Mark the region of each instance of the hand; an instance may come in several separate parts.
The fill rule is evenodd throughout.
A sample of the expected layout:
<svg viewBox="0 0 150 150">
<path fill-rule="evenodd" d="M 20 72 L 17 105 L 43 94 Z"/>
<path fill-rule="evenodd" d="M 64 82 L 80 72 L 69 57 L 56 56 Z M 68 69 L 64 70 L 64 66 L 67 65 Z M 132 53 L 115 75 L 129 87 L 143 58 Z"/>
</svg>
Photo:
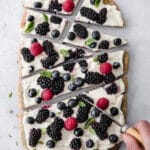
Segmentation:
<svg viewBox="0 0 150 150">
<path fill-rule="evenodd" d="M 150 123 L 146 121 L 141 121 L 135 125 L 134 128 L 137 129 L 142 137 L 145 150 L 150 150 Z M 130 150 L 143 150 L 143 149 L 140 145 L 136 140 L 135 138 L 127 134 L 123 134 L 122 138 L 126 145 L 127 145 L 127 149 Z"/>
</svg>

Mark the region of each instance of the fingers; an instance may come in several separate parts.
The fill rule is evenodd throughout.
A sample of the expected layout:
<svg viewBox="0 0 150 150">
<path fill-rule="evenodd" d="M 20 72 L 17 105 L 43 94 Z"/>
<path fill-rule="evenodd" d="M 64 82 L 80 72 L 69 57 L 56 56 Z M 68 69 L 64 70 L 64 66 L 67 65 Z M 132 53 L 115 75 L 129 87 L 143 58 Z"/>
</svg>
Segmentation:
<svg viewBox="0 0 150 150">
<path fill-rule="evenodd" d="M 131 136 L 127 134 L 123 134 L 122 138 L 125 143 L 127 146 L 127 150 L 143 150 L 136 140 Z"/>
</svg>

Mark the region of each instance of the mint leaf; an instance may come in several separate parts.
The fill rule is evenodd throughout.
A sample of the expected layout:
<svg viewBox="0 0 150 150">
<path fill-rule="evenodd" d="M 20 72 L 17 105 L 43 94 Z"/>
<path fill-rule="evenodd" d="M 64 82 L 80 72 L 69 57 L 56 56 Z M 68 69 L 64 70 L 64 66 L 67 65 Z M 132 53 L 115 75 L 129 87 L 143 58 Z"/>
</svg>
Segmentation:
<svg viewBox="0 0 150 150">
<path fill-rule="evenodd" d="M 28 22 L 26 25 L 24 32 L 29 33 L 34 29 L 34 22 Z"/>
<path fill-rule="evenodd" d="M 84 129 L 88 129 L 90 125 L 91 125 L 95 122 L 95 118 L 89 118 L 86 122 L 84 128 Z"/>
<path fill-rule="evenodd" d="M 48 15 L 47 15 L 43 13 L 43 14 L 44 19 L 47 23 L 49 19 Z"/>
<path fill-rule="evenodd" d="M 62 49 L 61 48 L 60 53 L 65 57 L 70 57 L 70 54 L 68 50 Z"/>
<path fill-rule="evenodd" d="M 85 103 L 81 102 L 79 102 L 79 106 L 81 107 L 85 107 L 86 106 Z"/>
<path fill-rule="evenodd" d="M 43 141 L 39 141 L 38 144 L 44 144 L 44 142 Z"/>
<path fill-rule="evenodd" d="M 8 95 L 9 99 L 10 98 L 14 95 L 13 94 L 11 91 Z"/>
<path fill-rule="evenodd" d="M 101 0 L 95 0 L 95 7 L 99 7 Z"/>
<path fill-rule="evenodd" d="M 49 71 L 42 71 L 41 70 L 40 75 L 44 77 L 51 78 L 52 77 L 52 73 Z"/>
<path fill-rule="evenodd" d="M 46 128 L 42 128 L 41 131 L 42 134 L 45 134 L 47 132 Z"/>
<path fill-rule="evenodd" d="M 96 134 L 95 130 L 90 127 L 89 130 L 90 133 L 94 135 Z"/>
<path fill-rule="evenodd" d="M 89 46 L 94 42 L 96 41 L 92 38 L 91 38 L 87 40 L 86 39 L 85 44 L 87 46 Z"/>
<path fill-rule="evenodd" d="M 98 59 L 98 57 L 94 57 L 93 61 L 95 62 L 99 62 Z"/>
</svg>

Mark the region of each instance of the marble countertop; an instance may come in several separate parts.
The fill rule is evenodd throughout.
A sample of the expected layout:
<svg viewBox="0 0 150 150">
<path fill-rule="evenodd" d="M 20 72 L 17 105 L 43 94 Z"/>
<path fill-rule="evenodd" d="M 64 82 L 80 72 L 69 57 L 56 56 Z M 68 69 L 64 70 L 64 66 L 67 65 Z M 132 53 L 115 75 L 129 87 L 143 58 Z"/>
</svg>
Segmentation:
<svg viewBox="0 0 150 150">
<path fill-rule="evenodd" d="M 130 56 L 130 67 L 128 75 L 129 84 L 128 99 L 128 122 L 131 126 L 139 120 L 145 119 L 150 121 L 150 100 L 149 96 L 150 88 L 150 50 L 149 46 L 150 40 L 150 22 L 149 17 L 150 11 L 149 7 L 150 5 L 150 1 L 148 0 L 139 1 L 135 0 L 130 1 L 130 0 L 121 1 L 117 0 L 120 7 L 123 12 L 124 17 L 126 21 L 126 27 L 123 29 L 100 27 L 103 32 L 123 37 L 129 39 L 129 45 L 124 49 L 128 49 Z M 18 144 L 19 138 L 18 124 L 17 115 L 18 111 L 17 104 L 16 87 L 18 79 L 17 55 L 19 47 L 19 41 L 21 36 L 19 32 L 19 27 L 21 16 L 23 12 L 22 6 L 23 0 L 6 0 L 0 0 L 0 50 L 0 114 L 0 145 L 2 150 L 22 150 L 20 144 Z M 123 144 L 120 150 L 125 150 L 125 146 Z M 8 97 L 11 92 L 13 93 L 12 97 Z"/>
</svg>

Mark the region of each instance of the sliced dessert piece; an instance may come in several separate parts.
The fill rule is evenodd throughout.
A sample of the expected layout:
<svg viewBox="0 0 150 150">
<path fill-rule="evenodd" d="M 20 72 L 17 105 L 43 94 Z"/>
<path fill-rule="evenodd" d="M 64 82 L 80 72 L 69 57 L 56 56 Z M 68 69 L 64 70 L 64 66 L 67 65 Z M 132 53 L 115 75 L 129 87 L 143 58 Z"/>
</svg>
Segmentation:
<svg viewBox="0 0 150 150">
<path fill-rule="evenodd" d="M 121 131 L 120 127 L 113 123 L 111 119 L 104 115 L 97 109 L 91 106 L 87 101 L 97 104 L 98 107 L 105 109 L 112 117 L 122 124 L 126 123 L 125 122 L 127 106 L 127 100 L 125 95 L 121 95 L 122 92 L 126 91 L 127 87 L 125 86 L 126 82 L 125 77 L 122 81 L 121 79 L 114 83 L 117 88 L 116 93 L 113 89 L 113 94 L 108 94 L 104 88 L 98 88 L 87 93 L 82 94 L 62 102 L 56 103 L 49 107 L 45 107 L 34 110 L 31 110 L 20 115 L 20 122 L 21 140 L 25 149 L 32 150 L 34 147 L 37 150 L 45 149 L 43 150 L 54 149 L 70 150 L 71 149 L 76 150 L 83 149 L 81 150 L 94 149 L 110 149 L 116 147 L 121 141 Z"/>
<path fill-rule="evenodd" d="M 76 18 L 77 22 L 78 21 L 89 23 L 96 24 L 100 24 L 104 26 L 122 27 L 126 24 L 125 23 L 121 14 L 121 12 L 118 7 L 114 1 L 115 0 L 84 0 L 84 1 Z"/>
<path fill-rule="evenodd" d="M 20 80 L 19 86 L 18 87 L 19 91 L 18 92 L 20 95 L 19 99 L 21 108 L 26 108 L 35 105 L 36 103 L 39 99 L 37 98 L 41 97 L 40 102 L 43 100 L 45 101 L 52 100 L 52 99 L 64 94 L 69 93 L 73 91 L 79 90 L 86 87 L 91 87 L 91 85 L 103 84 L 107 84 L 111 83 L 117 79 L 120 76 L 127 72 L 128 66 L 128 57 L 127 52 L 121 51 L 120 52 L 110 53 L 109 56 L 106 56 L 106 54 L 100 55 L 97 62 L 97 58 L 95 59 L 83 60 L 76 63 L 69 63 L 51 70 L 52 71 L 43 71 L 31 77 Z M 105 62 L 101 64 L 99 62 L 99 58 L 101 62 Z M 92 61 L 96 59 L 96 62 Z M 110 59 L 106 60 L 107 57 Z M 114 57 L 111 56 L 116 56 Z"/>
<path fill-rule="evenodd" d="M 92 28 L 88 28 L 83 25 L 78 23 L 74 23 L 71 27 L 71 28 L 67 36 L 64 40 L 65 43 L 67 43 L 78 46 L 90 49 L 93 51 L 97 51 L 103 49 L 107 49 L 117 47 L 119 47 L 127 44 L 127 40 L 121 39 L 123 38 L 116 37 L 99 32 L 101 31 L 90 29 Z"/>
<path fill-rule="evenodd" d="M 57 13 L 62 14 L 69 15 L 73 12 L 77 5 L 79 0 L 26 0 L 24 6 L 24 7 L 33 9 L 38 10 L 40 10 L 48 12 Z"/>
<path fill-rule="evenodd" d="M 40 40 L 29 38 L 23 38 L 21 44 L 20 50 L 19 53 L 20 71 L 20 76 L 25 76 L 31 74 L 36 71 L 38 70 L 45 69 L 50 69 L 59 65 L 63 63 L 65 63 L 69 61 L 83 58 L 90 55 L 88 52 L 83 50 L 83 49 L 68 47 L 62 44 L 58 44 L 50 41 L 48 40 Z"/>
<path fill-rule="evenodd" d="M 21 23 L 21 32 L 24 34 L 35 35 L 44 36 L 55 39 L 59 39 L 61 36 L 64 30 L 65 26 L 67 22 L 67 20 L 57 16 L 44 13 L 40 12 L 38 12 L 30 10 L 25 10 Z"/>
</svg>

